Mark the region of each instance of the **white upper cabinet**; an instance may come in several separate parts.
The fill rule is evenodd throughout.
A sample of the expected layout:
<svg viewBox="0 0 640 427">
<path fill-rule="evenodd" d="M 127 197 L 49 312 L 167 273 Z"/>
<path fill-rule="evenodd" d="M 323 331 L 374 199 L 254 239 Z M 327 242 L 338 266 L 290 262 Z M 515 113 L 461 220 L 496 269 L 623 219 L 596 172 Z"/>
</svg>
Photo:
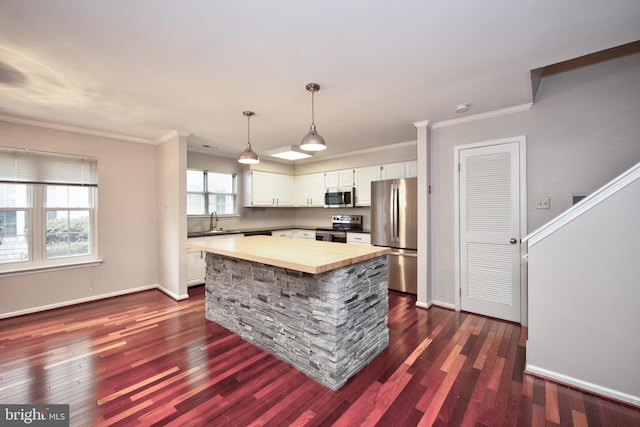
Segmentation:
<svg viewBox="0 0 640 427">
<path fill-rule="evenodd" d="M 324 173 L 325 179 L 324 177 L 325 182 L 324 183 L 326 188 L 353 187 L 355 182 L 354 179 L 354 169 L 344 169 L 346 170 L 330 171 Z"/>
<path fill-rule="evenodd" d="M 401 162 L 395 163 L 385 164 L 381 166 L 381 179 L 385 180 L 390 179 L 395 179 L 417 177 L 417 161 L 409 161 L 407 162 Z"/>
<path fill-rule="evenodd" d="M 417 177 L 417 161 L 408 161 L 371 166 L 293 176 L 284 174 L 252 170 L 244 171 L 243 207 L 324 207 L 325 188 L 356 187 L 356 206 L 371 206 L 371 195 L 370 186 L 372 181 L 384 179 L 392 179 Z"/>
<path fill-rule="evenodd" d="M 381 179 L 383 180 L 405 178 L 405 167 L 404 163 L 393 163 L 391 164 L 386 164 L 381 166 Z"/>
<path fill-rule="evenodd" d="M 352 169 L 346 169 L 348 170 L 343 170 L 339 171 L 339 187 L 351 187 L 355 186 L 356 181 L 355 180 L 355 171 Z"/>
<path fill-rule="evenodd" d="M 325 180 L 325 173 L 315 173 L 295 176 L 295 206 L 300 207 L 324 207 Z"/>
<path fill-rule="evenodd" d="M 292 175 L 281 174 L 259 171 L 246 171 L 244 175 L 244 190 L 243 205 L 246 207 L 290 207 L 294 206 L 294 180 Z"/>
<path fill-rule="evenodd" d="M 370 166 L 354 169 L 354 176 L 356 192 L 355 193 L 356 206 L 371 206 L 371 182 L 374 181 L 380 180 L 380 166 Z"/>
<path fill-rule="evenodd" d="M 417 165 L 417 161 L 413 160 L 415 161 L 411 161 L 405 162 L 406 168 L 406 174 L 405 178 L 413 178 L 418 176 Z"/>
</svg>

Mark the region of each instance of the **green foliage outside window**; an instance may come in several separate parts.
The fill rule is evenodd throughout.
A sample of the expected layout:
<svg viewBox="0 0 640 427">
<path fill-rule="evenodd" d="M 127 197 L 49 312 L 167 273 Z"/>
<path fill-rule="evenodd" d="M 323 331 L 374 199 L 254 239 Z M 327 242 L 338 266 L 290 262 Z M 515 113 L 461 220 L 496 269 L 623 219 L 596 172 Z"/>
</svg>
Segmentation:
<svg viewBox="0 0 640 427">
<path fill-rule="evenodd" d="M 84 218 L 69 219 L 63 218 L 47 219 L 46 242 L 46 252 L 47 258 L 52 258 L 68 256 L 86 255 L 90 253 L 89 242 L 89 226 L 88 217 Z"/>
</svg>

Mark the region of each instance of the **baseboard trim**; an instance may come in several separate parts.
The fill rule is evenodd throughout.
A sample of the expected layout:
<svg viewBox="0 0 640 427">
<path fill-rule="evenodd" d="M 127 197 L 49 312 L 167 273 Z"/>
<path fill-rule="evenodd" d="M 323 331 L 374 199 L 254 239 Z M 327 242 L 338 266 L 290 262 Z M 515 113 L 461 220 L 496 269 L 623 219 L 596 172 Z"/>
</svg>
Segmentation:
<svg viewBox="0 0 640 427">
<path fill-rule="evenodd" d="M 432 306 L 432 302 L 428 302 L 426 303 L 418 301 L 417 301 L 415 305 L 416 307 L 424 309 L 428 309 Z"/>
<path fill-rule="evenodd" d="M 119 291 L 71 300 L 21 310 L 5 313 L 0 313 L 0 319 L 2 319 L 24 315 L 75 305 L 99 300 L 109 298 L 140 292 L 160 288 L 157 284 Z"/>
<path fill-rule="evenodd" d="M 439 306 L 437 307 L 443 308 L 454 311 L 456 310 L 455 304 L 442 302 L 440 301 L 435 300 L 432 302 L 434 306 Z"/>
<path fill-rule="evenodd" d="M 585 381 L 562 374 L 532 365 L 528 364 L 525 367 L 525 373 L 546 379 L 578 389 L 582 390 L 607 398 L 637 407 L 640 407 L 640 396 L 635 396 Z"/>
<path fill-rule="evenodd" d="M 190 298 L 188 294 L 186 294 L 180 295 L 175 293 L 172 291 L 160 285 L 156 285 L 156 288 L 167 295 L 168 296 L 177 301 L 178 301 Z"/>
</svg>

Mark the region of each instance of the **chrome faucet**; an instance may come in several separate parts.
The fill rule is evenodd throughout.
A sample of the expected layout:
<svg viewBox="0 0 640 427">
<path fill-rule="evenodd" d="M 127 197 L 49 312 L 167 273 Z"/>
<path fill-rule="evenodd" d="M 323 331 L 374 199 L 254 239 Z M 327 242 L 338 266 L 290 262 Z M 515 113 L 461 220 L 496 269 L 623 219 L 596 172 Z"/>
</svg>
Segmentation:
<svg viewBox="0 0 640 427">
<path fill-rule="evenodd" d="M 211 214 L 210 221 L 210 231 L 213 231 L 217 229 L 218 223 L 218 219 L 217 212 L 213 211 Z M 215 225 L 214 222 L 214 215 L 215 217 Z"/>
</svg>

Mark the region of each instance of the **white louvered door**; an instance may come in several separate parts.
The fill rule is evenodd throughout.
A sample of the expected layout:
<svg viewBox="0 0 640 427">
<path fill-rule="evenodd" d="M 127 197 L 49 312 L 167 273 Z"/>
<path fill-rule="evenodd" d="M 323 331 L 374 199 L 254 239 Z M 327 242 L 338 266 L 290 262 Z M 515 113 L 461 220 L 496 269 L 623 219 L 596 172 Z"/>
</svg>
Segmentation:
<svg viewBox="0 0 640 427">
<path fill-rule="evenodd" d="M 460 284 L 461 288 L 460 305 L 463 310 L 520 323 L 520 195 L 519 144 L 515 142 L 507 143 L 460 150 L 460 192 Z"/>
</svg>

